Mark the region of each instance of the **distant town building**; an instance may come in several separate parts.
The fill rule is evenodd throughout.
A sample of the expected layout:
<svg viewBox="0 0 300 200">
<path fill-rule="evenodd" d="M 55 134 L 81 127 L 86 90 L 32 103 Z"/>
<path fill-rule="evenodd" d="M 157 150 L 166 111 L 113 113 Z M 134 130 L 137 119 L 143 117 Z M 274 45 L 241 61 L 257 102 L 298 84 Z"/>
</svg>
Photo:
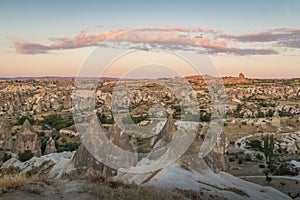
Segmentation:
<svg viewBox="0 0 300 200">
<path fill-rule="evenodd" d="M 240 73 L 239 76 L 239 80 L 244 80 L 245 79 L 245 75 L 242 73 Z"/>
</svg>

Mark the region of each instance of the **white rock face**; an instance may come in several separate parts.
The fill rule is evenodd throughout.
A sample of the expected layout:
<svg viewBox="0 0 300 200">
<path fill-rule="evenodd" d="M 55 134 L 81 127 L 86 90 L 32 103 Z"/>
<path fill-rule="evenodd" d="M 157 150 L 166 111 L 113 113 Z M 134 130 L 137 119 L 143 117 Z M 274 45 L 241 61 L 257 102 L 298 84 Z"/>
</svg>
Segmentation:
<svg viewBox="0 0 300 200">
<path fill-rule="evenodd" d="M 196 192 L 203 191 L 204 195 L 216 195 L 224 197 L 228 199 L 239 199 L 243 200 L 248 199 L 258 199 L 256 200 L 265 199 L 290 199 L 289 197 L 282 193 L 270 187 L 263 187 L 259 185 L 245 181 L 241 179 L 224 172 L 218 174 L 214 173 L 209 169 L 205 163 L 203 163 L 203 170 L 201 173 L 191 170 L 187 170 L 180 167 L 179 164 L 174 164 L 167 167 L 163 169 L 158 172 L 148 173 L 140 174 L 142 173 L 132 174 L 121 174 L 115 179 L 128 183 L 135 183 L 139 185 L 153 186 L 158 188 L 175 189 L 187 190 Z"/>
<path fill-rule="evenodd" d="M 169 189 L 177 189 L 193 191 L 197 192 L 202 191 L 208 197 L 210 194 L 224 197 L 228 199 L 239 199 L 243 200 L 252 199 L 282 199 L 280 200 L 291 199 L 282 193 L 270 187 L 263 187 L 256 184 L 245 181 L 224 172 L 217 174 L 212 172 L 210 168 L 209 169 L 203 160 L 201 169 L 202 169 L 201 173 L 191 170 L 182 169 L 179 164 L 173 164 L 155 172 L 131 174 L 119 174 L 116 179 L 126 183 L 136 183 L 140 185 L 152 186 Z M 4 163 L 2 169 L 10 167 L 18 167 L 24 173 L 36 168 L 45 171 L 48 178 L 60 178 L 68 165 L 74 154 L 71 152 L 64 152 L 62 153 L 53 153 L 38 158 L 34 157 L 28 161 L 24 162 L 21 162 L 14 158 L 11 159 Z M 141 164 L 147 165 L 147 162 L 152 162 L 149 160 L 144 160 Z"/>
<path fill-rule="evenodd" d="M 291 164 L 295 165 L 295 167 L 300 169 L 300 162 L 298 162 L 294 160 L 290 161 L 290 163 Z"/>
<path fill-rule="evenodd" d="M 71 136 L 79 136 L 79 133 L 77 132 L 75 132 L 71 130 L 66 129 L 62 129 L 59 131 L 61 135 L 62 134 L 63 134 Z"/>
<path fill-rule="evenodd" d="M 283 133 L 281 138 L 277 145 L 277 148 L 285 149 L 289 154 L 294 154 L 298 152 L 298 148 L 300 148 L 300 131 L 296 132 L 290 133 Z"/>
<path fill-rule="evenodd" d="M 63 175 L 64 170 L 70 161 L 74 154 L 74 152 L 63 152 L 61 153 L 53 153 L 39 157 L 34 157 L 29 160 L 25 162 L 21 162 L 15 158 L 11 158 L 11 159 L 4 163 L 1 169 L 3 169 L 11 167 L 20 168 L 21 172 L 25 173 L 37 167 L 40 171 L 44 170 L 49 172 L 45 175 L 49 178 L 59 178 Z"/>
</svg>

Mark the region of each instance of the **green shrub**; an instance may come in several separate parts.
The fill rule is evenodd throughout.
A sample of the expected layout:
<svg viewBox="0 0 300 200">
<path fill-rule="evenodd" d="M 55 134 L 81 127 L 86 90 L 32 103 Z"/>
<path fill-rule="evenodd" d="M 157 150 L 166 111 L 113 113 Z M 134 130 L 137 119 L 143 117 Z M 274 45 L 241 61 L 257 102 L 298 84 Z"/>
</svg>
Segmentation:
<svg viewBox="0 0 300 200">
<path fill-rule="evenodd" d="M 250 140 L 250 144 L 249 142 L 250 147 L 256 150 L 258 150 L 262 151 L 262 144 L 261 146 L 262 142 L 260 140 L 256 139 L 252 140 Z"/>
<path fill-rule="evenodd" d="M 259 167 L 260 168 L 265 168 L 265 165 L 264 164 L 260 164 Z"/>
<path fill-rule="evenodd" d="M 236 160 L 235 157 L 229 157 L 229 162 L 234 162 Z"/>
<path fill-rule="evenodd" d="M 130 124 L 136 124 L 140 123 L 140 122 L 145 120 L 146 119 L 148 118 L 145 116 L 131 117 L 133 116 L 127 115 L 129 116 L 124 116 L 126 117 L 122 118 L 122 122 L 125 124 L 129 125 Z"/>
<path fill-rule="evenodd" d="M 268 184 L 272 181 L 272 177 L 266 176 L 266 181 Z"/>
<path fill-rule="evenodd" d="M 246 155 L 245 153 L 245 161 L 251 161 L 251 156 L 248 152 Z"/>
<path fill-rule="evenodd" d="M 23 125 L 23 123 L 24 123 L 26 119 L 32 124 L 34 123 L 34 119 L 27 116 L 22 116 L 19 118 L 18 119 L 16 123 L 17 126 Z"/>
<path fill-rule="evenodd" d="M 78 150 L 78 148 L 80 144 L 76 142 L 70 142 L 63 145 L 59 145 L 56 141 L 56 146 L 58 154 L 59 152 L 68 151 L 75 151 L 77 148 Z"/>
<path fill-rule="evenodd" d="M 256 154 L 256 159 L 260 161 L 262 161 L 263 160 L 263 156 L 260 154 Z"/>
<path fill-rule="evenodd" d="M 64 137 L 62 137 L 61 140 L 62 143 L 66 143 L 67 141 L 68 140 Z"/>
<path fill-rule="evenodd" d="M 113 117 L 110 119 L 107 118 L 105 114 L 101 113 L 97 113 L 98 118 L 102 124 L 114 124 L 114 118 Z"/>
<path fill-rule="evenodd" d="M 270 173 L 274 173 L 277 167 L 276 166 L 272 164 L 268 164 L 268 168 L 270 172 Z"/>
<path fill-rule="evenodd" d="M 239 156 L 238 159 L 238 164 L 243 164 L 244 160 L 245 159 L 241 156 Z"/>
<path fill-rule="evenodd" d="M 267 115 L 266 113 L 266 117 L 273 117 L 273 115 L 275 111 L 273 110 L 268 110 Z"/>
<path fill-rule="evenodd" d="M 32 158 L 33 157 L 33 153 L 29 150 L 25 150 L 24 152 L 20 152 L 19 155 L 18 159 L 22 162 L 24 162 Z"/>
<path fill-rule="evenodd" d="M 256 117 L 259 118 L 264 118 L 265 116 L 263 112 L 259 111 Z"/>
</svg>

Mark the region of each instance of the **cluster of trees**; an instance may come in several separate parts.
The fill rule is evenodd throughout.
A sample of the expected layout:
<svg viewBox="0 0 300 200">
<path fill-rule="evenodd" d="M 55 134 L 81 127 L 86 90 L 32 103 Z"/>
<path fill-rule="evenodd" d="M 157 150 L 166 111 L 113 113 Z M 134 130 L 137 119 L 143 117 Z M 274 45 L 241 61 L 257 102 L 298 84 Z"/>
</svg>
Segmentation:
<svg viewBox="0 0 300 200">
<path fill-rule="evenodd" d="M 198 121 L 203 122 L 210 122 L 211 120 L 211 114 L 209 113 L 202 113 L 201 111 L 200 115 L 192 114 L 189 113 L 184 115 L 183 117 L 183 121 L 193 121 L 200 122 Z"/>
<path fill-rule="evenodd" d="M 147 116 L 139 115 L 141 116 L 135 117 L 129 115 L 127 116 L 123 118 L 122 117 L 122 122 L 125 124 L 129 125 L 130 124 L 136 124 L 140 123 L 140 122 L 145 120 L 146 118 L 147 120 Z"/>
<path fill-rule="evenodd" d="M 39 121 L 38 124 L 42 125 L 46 124 L 58 131 L 61 129 L 72 126 L 74 123 L 73 119 L 72 118 L 68 119 L 63 119 L 61 115 L 53 114 L 47 116 L 43 116 L 43 120 Z"/>
<path fill-rule="evenodd" d="M 105 114 L 101 113 L 97 113 L 98 118 L 102 124 L 114 124 L 114 117 L 113 117 L 109 119 L 107 118 Z"/>
<path fill-rule="evenodd" d="M 32 124 L 36 123 L 34 122 L 36 121 L 32 118 L 27 116 L 20 116 L 22 117 L 18 118 L 17 123 L 16 121 L 15 125 L 19 126 L 23 124 L 24 123 L 26 119 Z"/>
<path fill-rule="evenodd" d="M 262 101 L 258 103 L 260 104 L 259 105 L 262 107 L 274 107 L 277 106 L 273 103 L 269 103 Z"/>
<path fill-rule="evenodd" d="M 256 117 L 259 118 L 269 117 L 273 117 L 273 115 L 275 111 L 270 109 L 269 109 L 267 113 L 265 115 L 263 112 L 259 111 Z"/>
<path fill-rule="evenodd" d="M 78 148 L 80 144 L 76 142 L 67 142 L 66 140 L 64 143 L 62 139 L 63 144 L 59 144 L 56 140 L 55 146 L 56 145 L 57 152 L 60 153 L 58 152 L 69 151 L 75 151 L 77 148 L 78 150 Z"/>
</svg>

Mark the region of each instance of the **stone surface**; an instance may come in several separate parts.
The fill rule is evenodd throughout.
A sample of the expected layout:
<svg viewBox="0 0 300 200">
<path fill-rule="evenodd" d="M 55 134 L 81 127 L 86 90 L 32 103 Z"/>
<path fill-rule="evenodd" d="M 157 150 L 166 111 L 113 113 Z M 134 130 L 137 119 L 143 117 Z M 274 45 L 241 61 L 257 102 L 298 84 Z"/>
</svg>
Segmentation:
<svg viewBox="0 0 300 200">
<path fill-rule="evenodd" d="M 45 153 L 45 154 L 56 153 L 55 141 L 54 141 L 52 137 L 50 137 L 47 142 L 46 144 Z"/>
</svg>

